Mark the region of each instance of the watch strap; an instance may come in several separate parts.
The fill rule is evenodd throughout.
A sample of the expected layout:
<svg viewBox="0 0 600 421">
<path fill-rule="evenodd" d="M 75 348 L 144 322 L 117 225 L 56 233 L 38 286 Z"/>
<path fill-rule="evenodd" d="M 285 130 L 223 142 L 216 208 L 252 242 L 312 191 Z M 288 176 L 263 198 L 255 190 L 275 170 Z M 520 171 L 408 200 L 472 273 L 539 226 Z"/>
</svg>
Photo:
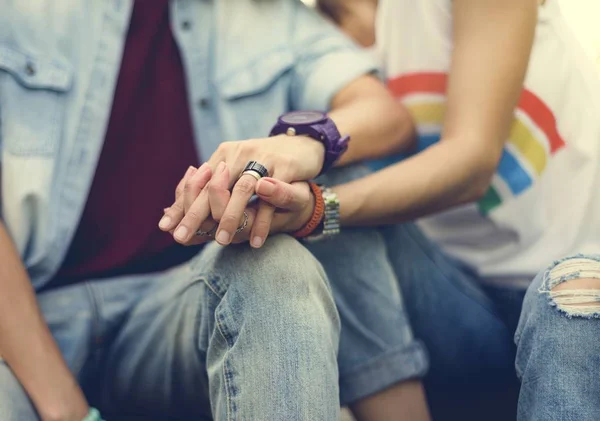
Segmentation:
<svg viewBox="0 0 600 421">
<path fill-rule="evenodd" d="M 325 150 L 323 164 L 319 176 L 329 170 L 347 149 L 350 137 L 341 135 L 334 121 L 325 115 L 326 119 L 312 124 L 300 124 L 296 125 L 283 122 L 281 116 L 276 125 L 271 129 L 270 136 L 280 135 L 280 134 L 308 136 L 323 143 Z"/>
<path fill-rule="evenodd" d="M 334 236 L 340 233 L 340 216 L 339 211 L 340 205 L 336 194 L 331 190 L 329 188 L 321 187 L 321 193 L 323 198 L 324 208 L 324 213 L 323 218 L 318 230 L 314 230 L 312 234 L 305 237 L 305 241 L 320 241 Z"/>
</svg>

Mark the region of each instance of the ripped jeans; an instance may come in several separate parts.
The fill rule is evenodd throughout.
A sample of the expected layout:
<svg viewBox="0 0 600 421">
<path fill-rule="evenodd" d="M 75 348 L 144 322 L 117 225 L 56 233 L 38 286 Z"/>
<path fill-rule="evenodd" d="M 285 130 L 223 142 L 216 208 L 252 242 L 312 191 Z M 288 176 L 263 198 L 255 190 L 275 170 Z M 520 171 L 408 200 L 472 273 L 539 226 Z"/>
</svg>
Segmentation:
<svg viewBox="0 0 600 421">
<path fill-rule="evenodd" d="M 600 256 L 575 256 L 556 262 L 536 276 L 527 290 L 483 286 L 472 272 L 444 254 L 412 224 L 381 229 L 388 244 L 389 257 L 400 283 L 405 305 L 415 336 L 426 344 L 430 361 L 430 369 L 425 385 L 433 417 L 437 421 L 461 419 L 468 420 L 571 421 L 590 421 L 600 419 L 600 375 L 598 371 L 600 360 L 600 289 L 567 288 L 572 279 L 600 280 Z"/>
</svg>

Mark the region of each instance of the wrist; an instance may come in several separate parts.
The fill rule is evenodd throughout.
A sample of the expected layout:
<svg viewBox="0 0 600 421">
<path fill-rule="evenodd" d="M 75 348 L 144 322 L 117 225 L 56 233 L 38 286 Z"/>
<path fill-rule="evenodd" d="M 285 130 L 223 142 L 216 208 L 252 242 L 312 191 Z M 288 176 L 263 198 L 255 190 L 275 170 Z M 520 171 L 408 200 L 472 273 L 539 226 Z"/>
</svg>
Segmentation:
<svg viewBox="0 0 600 421">
<path fill-rule="evenodd" d="M 42 421 L 81 421 L 85 419 L 89 412 L 90 408 L 83 394 L 77 385 L 71 389 L 62 389 L 62 393 L 54 394 L 44 396 L 52 399 L 46 399 L 46 403 L 34 402 Z"/>
<path fill-rule="evenodd" d="M 297 136 L 301 141 L 306 143 L 309 150 L 309 156 L 314 159 L 316 171 L 315 176 L 321 173 L 324 165 L 326 150 L 324 143 L 311 137 L 307 136 Z"/>
<path fill-rule="evenodd" d="M 319 186 L 314 183 L 308 183 L 311 191 L 310 198 L 310 204 L 306 207 L 306 211 L 303 213 L 304 217 L 302 219 L 303 223 L 292 232 L 292 234 L 295 238 L 302 239 L 312 234 L 323 220 L 324 214 L 324 202 L 321 189 Z"/>
<path fill-rule="evenodd" d="M 326 148 L 323 142 L 307 135 L 295 135 L 291 136 L 286 134 L 282 134 L 275 136 L 283 142 L 296 142 L 299 150 L 304 151 L 297 155 L 297 159 L 307 159 L 306 163 L 311 163 L 312 171 L 310 176 L 306 177 L 307 180 L 314 178 L 321 173 L 325 162 Z M 295 181 L 306 181 L 304 180 L 292 180 Z"/>
<path fill-rule="evenodd" d="M 335 192 L 327 187 L 318 186 L 313 183 L 309 184 L 314 195 L 316 204 L 312 215 L 307 224 L 293 234 L 297 238 L 309 241 L 318 241 L 330 238 L 340 233 L 339 201 Z"/>
<path fill-rule="evenodd" d="M 317 158 L 321 168 L 317 174 L 312 173 L 310 177 L 295 180 L 295 181 L 311 179 L 316 175 L 326 172 L 340 157 L 347 150 L 350 139 L 349 135 L 342 136 L 337 127 L 335 122 L 325 113 L 318 111 L 294 111 L 281 115 L 271 130 L 270 136 L 274 136 L 282 134 L 301 140 L 311 149 L 308 156 L 299 156 L 298 159 L 305 165 L 307 159 L 310 163 L 311 169 L 314 169 L 313 161 Z M 317 146 L 317 142 L 323 144 Z M 322 153 L 315 153 L 320 150 Z"/>
<path fill-rule="evenodd" d="M 40 415 L 40 419 L 43 421 L 99 421 L 100 418 L 95 419 L 95 418 L 88 420 L 88 416 L 90 412 L 90 408 L 86 405 L 80 408 L 64 408 L 54 407 L 39 411 Z"/>
<path fill-rule="evenodd" d="M 380 201 L 376 199 L 372 199 L 368 197 L 368 192 L 366 192 L 354 183 L 350 183 L 346 184 L 338 185 L 331 189 L 337 196 L 339 203 L 339 220 L 341 226 L 359 226 L 364 224 L 364 213 L 369 211 L 365 206 L 371 201 L 374 204 Z"/>
</svg>

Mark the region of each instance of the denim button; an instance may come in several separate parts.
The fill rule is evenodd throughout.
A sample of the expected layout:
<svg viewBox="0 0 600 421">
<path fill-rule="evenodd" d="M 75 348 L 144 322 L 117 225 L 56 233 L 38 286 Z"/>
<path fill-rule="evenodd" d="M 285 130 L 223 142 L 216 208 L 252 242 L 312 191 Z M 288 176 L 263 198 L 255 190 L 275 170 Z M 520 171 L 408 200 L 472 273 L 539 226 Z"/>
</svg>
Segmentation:
<svg viewBox="0 0 600 421">
<path fill-rule="evenodd" d="M 25 67 L 25 71 L 27 75 L 32 76 L 36 73 L 36 70 L 34 65 L 30 62 L 28 62 Z"/>
<path fill-rule="evenodd" d="M 207 98 L 203 97 L 198 100 L 198 103 L 199 107 L 204 108 L 205 108 L 209 107 L 210 103 L 210 100 Z"/>
</svg>

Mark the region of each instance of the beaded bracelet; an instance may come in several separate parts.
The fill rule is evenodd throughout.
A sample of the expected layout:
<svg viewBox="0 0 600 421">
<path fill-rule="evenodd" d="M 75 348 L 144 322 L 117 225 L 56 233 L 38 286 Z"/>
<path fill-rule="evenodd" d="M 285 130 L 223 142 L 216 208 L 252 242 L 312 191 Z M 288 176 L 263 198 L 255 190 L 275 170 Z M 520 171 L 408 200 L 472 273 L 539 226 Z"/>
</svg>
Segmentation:
<svg viewBox="0 0 600 421">
<path fill-rule="evenodd" d="M 83 421 L 103 421 L 100 414 L 98 410 L 94 408 L 90 408 L 90 409 L 87 415 L 84 419 Z"/>
<path fill-rule="evenodd" d="M 292 234 L 295 238 L 300 239 L 304 238 L 312 234 L 321 222 L 324 216 L 324 212 L 325 206 L 321 188 L 317 184 L 313 183 L 309 183 L 310 188 L 315 198 L 315 205 L 312 216 L 308 222 L 301 228 Z"/>
</svg>

